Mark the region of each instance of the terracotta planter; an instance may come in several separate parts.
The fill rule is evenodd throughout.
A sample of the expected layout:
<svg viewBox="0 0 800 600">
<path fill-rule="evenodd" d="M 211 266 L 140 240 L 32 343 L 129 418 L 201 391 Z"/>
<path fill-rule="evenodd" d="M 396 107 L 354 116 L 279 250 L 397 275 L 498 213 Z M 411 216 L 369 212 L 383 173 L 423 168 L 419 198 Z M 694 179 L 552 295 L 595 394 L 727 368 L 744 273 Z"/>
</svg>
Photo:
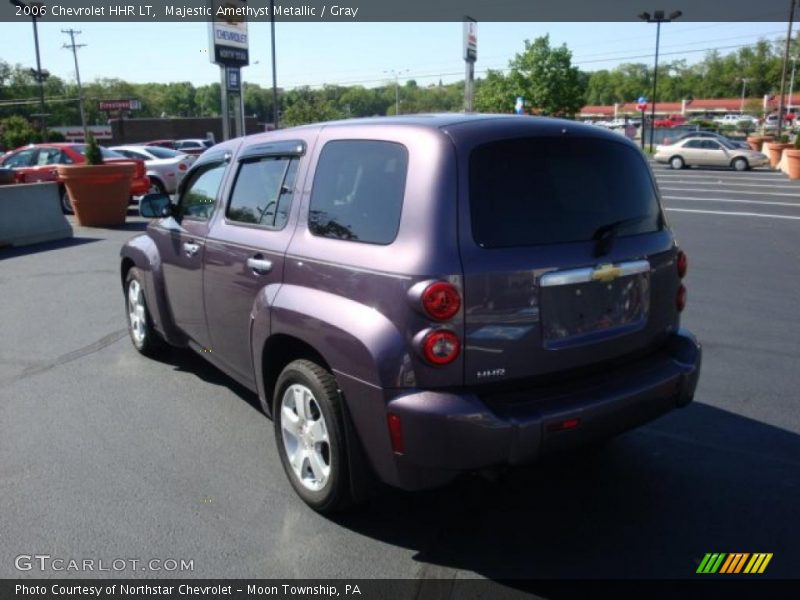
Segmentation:
<svg viewBox="0 0 800 600">
<path fill-rule="evenodd" d="M 790 148 L 783 151 L 783 155 L 786 162 L 786 171 L 790 179 L 800 179 L 800 149 Z"/>
<path fill-rule="evenodd" d="M 752 150 L 758 151 L 762 151 L 762 147 L 765 142 L 772 142 L 775 138 L 772 136 L 756 135 L 752 135 L 747 137 L 746 141 L 750 146 Z"/>
<path fill-rule="evenodd" d="M 765 142 L 763 146 L 764 152 L 769 158 L 771 168 L 775 169 L 780 161 L 782 153 L 786 148 L 794 148 L 793 144 L 776 142 Z"/>
<path fill-rule="evenodd" d="M 64 183 L 69 194 L 78 224 L 85 226 L 107 226 L 123 224 L 126 219 L 132 179 L 135 173 L 135 165 L 131 163 L 120 163 L 116 164 L 90 165 L 58 165 L 59 179 Z"/>
</svg>

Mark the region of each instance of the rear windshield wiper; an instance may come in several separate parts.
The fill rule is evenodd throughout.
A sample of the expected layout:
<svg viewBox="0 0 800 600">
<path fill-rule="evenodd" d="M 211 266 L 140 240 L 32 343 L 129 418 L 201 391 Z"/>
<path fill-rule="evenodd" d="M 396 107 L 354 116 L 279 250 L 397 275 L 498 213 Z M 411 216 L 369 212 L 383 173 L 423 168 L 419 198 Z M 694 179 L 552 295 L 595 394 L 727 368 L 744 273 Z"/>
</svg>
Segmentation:
<svg viewBox="0 0 800 600">
<path fill-rule="evenodd" d="M 651 219 L 655 215 L 647 214 L 616 221 L 601 226 L 594 231 L 591 239 L 596 241 L 594 252 L 594 256 L 603 256 L 610 252 L 614 240 L 619 230 L 624 226 L 638 223 L 647 219 Z M 659 212 L 658 220 L 659 228 L 661 227 L 661 217 Z"/>
</svg>

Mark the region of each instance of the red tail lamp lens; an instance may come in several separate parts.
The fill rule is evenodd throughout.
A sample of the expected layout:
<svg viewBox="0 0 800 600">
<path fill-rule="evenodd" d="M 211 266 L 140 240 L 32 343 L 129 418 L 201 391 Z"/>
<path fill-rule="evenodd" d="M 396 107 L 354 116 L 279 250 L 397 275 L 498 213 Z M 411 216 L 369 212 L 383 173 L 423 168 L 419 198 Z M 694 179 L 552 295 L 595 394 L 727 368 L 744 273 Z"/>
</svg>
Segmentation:
<svg viewBox="0 0 800 600">
<path fill-rule="evenodd" d="M 180 163 L 178 168 L 179 168 L 180 171 L 185 171 L 189 168 L 188 167 L 185 163 Z"/>
<path fill-rule="evenodd" d="M 580 424 L 581 420 L 578 418 L 572 418 L 561 421 L 549 424 L 547 427 L 547 431 L 551 432 L 555 432 L 568 430 L 577 428 Z"/>
<path fill-rule="evenodd" d="M 395 454 L 402 454 L 404 451 L 404 445 L 402 433 L 401 419 L 398 415 L 392 414 L 387 415 L 387 421 L 392 449 Z"/>
<path fill-rule="evenodd" d="M 421 299 L 423 308 L 426 314 L 433 319 L 441 321 L 450 319 L 458 313 L 461 304 L 461 300 L 458 291 L 452 284 L 445 282 L 437 282 L 428 286 L 422 294 Z"/>
<path fill-rule="evenodd" d="M 688 268 L 688 259 L 686 254 L 682 251 L 678 251 L 676 261 L 678 274 L 680 278 L 684 278 L 687 272 Z"/>
<path fill-rule="evenodd" d="M 685 307 L 687 299 L 687 291 L 684 285 L 680 285 L 677 292 L 676 301 L 676 307 L 679 312 L 683 311 Z"/>
<path fill-rule="evenodd" d="M 446 330 L 438 330 L 432 332 L 425 336 L 422 346 L 424 358 L 434 365 L 445 365 L 451 363 L 458 357 L 460 350 L 460 339 L 453 333 Z"/>
</svg>

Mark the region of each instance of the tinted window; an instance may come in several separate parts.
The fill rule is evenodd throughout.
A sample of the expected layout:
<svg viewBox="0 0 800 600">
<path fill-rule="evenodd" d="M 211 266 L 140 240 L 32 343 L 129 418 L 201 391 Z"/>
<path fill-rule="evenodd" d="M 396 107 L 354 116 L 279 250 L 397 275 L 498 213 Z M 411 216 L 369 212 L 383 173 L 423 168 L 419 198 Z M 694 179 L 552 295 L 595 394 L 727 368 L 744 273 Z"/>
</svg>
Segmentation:
<svg viewBox="0 0 800 600">
<path fill-rule="evenodd" d="M 478 146 L 470 155 L 469 178 L 469 192 L 473 238 L 482 247 L 507 247 L 592 240 L 601 227 L 620 222 L 617 235 L 628 235 L 656 231 L 661 227 L 660 210 L 651 176 L 639 151 L 621 143 L 589 138 L 561 137 L 510 140 Z"/>
<path fill-rule="evenodd" d="M 702 142 L 702 146 L 704 149 L 715 150 L 720 150 L 720 146 L 716 141 L 712 140 L 705 140 Z"/>
<path fill-rule="evenodd" d="M 118 153 L 101 146 L 100 148 L 101 154 L 104 159 L 111 158 L 117 159 L 125 157 Z M 83 144 L 77 144 L 72 148 L 81 155 L 85 157 L 87 145 Z"/>
<path fill-rule="evenodd" d="M 206 220 L 211 216 L 225 168 L 225 163 L 215 163 L 198 168 L 184 189 L 179 208 L 181 216 L 202 220 Z"/>
<path fill-rule="evenodd" d="M 377 141 L 331 141 L 323 148 L 315 175 L 310 205 L 309 228 L 314 235 L 340 239 L 383 244 L 392 243 L 398 231 L 407 170 L 408 156 L 406 148 L 400 144 Z"/>
<path fill-rule="evenodd" d="M 24 167 L 29 165 L 33 157 L 36 152 L 36 148 L 21 151 L 6 158 L 3 162 L 3 166 L 10 168 Z"/>
<path fill-rule="evenodd" d="M 694 139 L 687 141 L 684 145 L 685 148 L 688 148 L 699 149 L 703 147 L 703 141 L 698 139 Z"/>
<path fill-rule="evenodd" d="M 41 148 L 36 159 L 36 166 L 43 166 L 57 164 L 62 161 L 60 160 L 62 153 L 59 149 L 53 148 Z"/>
<path fill-rule="evenodd" d="M 230 220 L 264 226 L 275 229 L 282 229 L 286 223 L 293 193 L 298 160 L 285 157 L 270 157 L 243 163 L 240 167 L 226 215 Z"/>
</svg>

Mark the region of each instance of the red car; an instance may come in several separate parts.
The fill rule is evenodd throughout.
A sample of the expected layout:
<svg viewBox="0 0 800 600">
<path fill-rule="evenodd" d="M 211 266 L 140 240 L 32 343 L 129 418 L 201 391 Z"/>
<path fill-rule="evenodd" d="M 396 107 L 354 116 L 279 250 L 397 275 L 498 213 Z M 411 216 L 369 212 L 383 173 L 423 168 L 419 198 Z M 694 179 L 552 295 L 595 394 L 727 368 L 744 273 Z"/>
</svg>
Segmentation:
<svg viewBox="0 0 800 600">
<path fill-rule="evenodd" d="M 688 123 L 686 117 L 679 115 L 669 115 L 668 117 L 661 119 L 655 120 L 654 124 L 656 128 L 670 128 Z"/>
<path fill-rule="evenodd" d="M 85 162 L 86 145 L 75 143 L 45 143 L 41 144 L 32 144 L 15 150 L 0 158 L 0 166 L 14 169 L 17 183 L 26 183 L 55 181 L 61 183 L 58 177 L 57 168 L 58 164 L 79 164 Z M 131 159 L 102 147 L 101 152 L 105 162 L 132 162 L 136 164 L 136 170 L 131 187 L 131 196 L 137 196 L 147 194 L 151 183 L 147 176 L 144 161 Z M 64 186 L 60 184 L 62 210 L 67 214 L 73 214 L 72 205 Z"/>
</svg>

